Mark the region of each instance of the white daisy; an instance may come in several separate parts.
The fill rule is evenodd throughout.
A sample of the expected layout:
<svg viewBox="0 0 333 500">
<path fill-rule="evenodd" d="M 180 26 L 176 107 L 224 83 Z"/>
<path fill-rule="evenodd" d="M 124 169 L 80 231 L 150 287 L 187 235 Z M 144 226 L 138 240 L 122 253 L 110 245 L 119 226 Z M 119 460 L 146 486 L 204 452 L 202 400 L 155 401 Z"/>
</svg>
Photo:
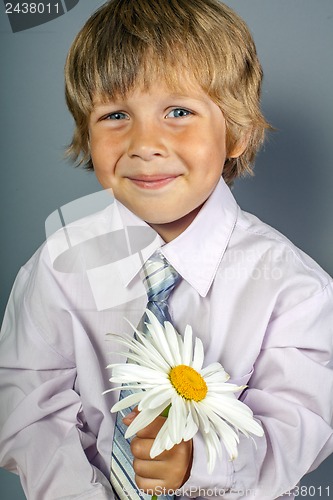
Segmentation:
<svg viewBox="0 0 333 500">
<path fill-rule="evenodd" d="M 243 390 L 245 386 L 240 387 L 227 382 L 229 377 L 220 363 L 215 363 L 203 368 L 204 356 L 203 346 L 200 339 L 192 340 L 192 328 L 188 325 L 184 331 L 184 340 L 169 322 L 165 322 L 163 327 L 153 313 L 146 309 L 149 320 L 147 328 L 151 335 L 144 334 L 133 327 L 136 332 L 136 338 L 125 335 L 109 334 L 118 342 L 124 345 L 130 351 L 121 353 L 135 363 L 123 363 L 108 365 L 112 370 L 111 382 L 118 384 L 126 384 L 126 389 L 131 389 L 134 393 L 121 400 L 112 407 L 111 412 L 115 412 L 131 406 L 138 405 L 139 414 L 127 429 L 125 437 L 129 438 L 149 424 L 168 408 L 168 417 L 155 439 L 150 454 L 152 459 L 164 451 L 172 448 L 175 444 L 192 439 L 199 430 L 205 442 L 208 460 L 208 471 L 212 472 L 217 456 L 222 457 L 221 439 L 231 459 L 237 458 L 238 430 L 246 435 L 252 434 L 262 436 L 263 430 L 260 424 L 253 419 L 253 414 L 249 407 L 237 399 L 234 393 Z M 117 387 L 105 392 L 121 389 Z"/>
</svg>

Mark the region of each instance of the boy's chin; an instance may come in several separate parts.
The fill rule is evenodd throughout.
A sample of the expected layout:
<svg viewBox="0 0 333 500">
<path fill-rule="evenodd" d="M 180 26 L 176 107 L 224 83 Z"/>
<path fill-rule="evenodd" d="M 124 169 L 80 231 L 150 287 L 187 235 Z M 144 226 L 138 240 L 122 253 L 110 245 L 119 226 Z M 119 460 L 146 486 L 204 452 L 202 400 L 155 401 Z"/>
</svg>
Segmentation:
<svg viewBox="0 0 333 500">
<path fill-rule="evenodd" d="M 190 212 L 180 216 L 176 218 L 163 218 L 157 219 L 147 218 L 143 220 L 148 224 L 157 232 L 167 241 L 169 241 L 180 235 L 180 234 L 186 230 L 196 217 L 200 210 L 202 205 Z"/>
<path fill-rule="evenodd" d="M 176 223 L 184 218 L 188 217 L 190 213 L 185 210 L 171 210 L 166 208 L 165 210 L 160 210 L 160 207 L 157 208 L 153 206 L 148 207 L 150 208 L 144 207 L 128 207 L 135 215 L 148 224 L 152 226 L 155 225 L 171 225 Z"/>
</svg>

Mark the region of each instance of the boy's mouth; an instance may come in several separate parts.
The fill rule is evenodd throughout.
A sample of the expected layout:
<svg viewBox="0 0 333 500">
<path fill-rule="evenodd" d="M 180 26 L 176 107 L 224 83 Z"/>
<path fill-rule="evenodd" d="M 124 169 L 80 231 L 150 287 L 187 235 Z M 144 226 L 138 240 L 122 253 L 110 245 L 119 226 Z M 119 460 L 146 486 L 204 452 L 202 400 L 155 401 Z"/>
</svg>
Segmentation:
<svg viewBox="0 0 333 500">
<path fill-rule="evenodd" d="M 129 177 L 127 178 L 137 186 L 143 189 L 157 189 L 161 188 L 165 186 L 171 182 L 179 176 L 178 174 L 161 174 L 157 175 L 144 175 Z"/>
</svg>

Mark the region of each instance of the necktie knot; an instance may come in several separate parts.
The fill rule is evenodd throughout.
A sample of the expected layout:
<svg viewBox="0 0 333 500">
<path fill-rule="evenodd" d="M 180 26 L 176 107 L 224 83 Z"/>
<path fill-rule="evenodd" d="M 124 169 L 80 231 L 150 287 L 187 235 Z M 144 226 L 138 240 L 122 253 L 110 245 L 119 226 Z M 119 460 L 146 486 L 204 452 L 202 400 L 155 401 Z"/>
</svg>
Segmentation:
<svg viewBox="0 0 333 500">
<path fill-rule="evenodd" d="M 141 276 L 147 292 L 148 298 L 148 308 L 152 310 L 155 313 L 163 325 L 163 320 L 169 320 L 166 301 L 180 279 L 180 275 L 178 273 L 171 265 L 161 253 L 160 251 L 157 251 L 147 260 L 142 269 Z"/>
<path fill-rule="evenodd" d="M 149 301 L 155 302 L 166 301 L 174 288 L 178 282 L 180 278 L 178 273 L 159 251 L 153 254 L 145 263 L 141 272 L 141 276 L 146 289 Z"/>
</svg>

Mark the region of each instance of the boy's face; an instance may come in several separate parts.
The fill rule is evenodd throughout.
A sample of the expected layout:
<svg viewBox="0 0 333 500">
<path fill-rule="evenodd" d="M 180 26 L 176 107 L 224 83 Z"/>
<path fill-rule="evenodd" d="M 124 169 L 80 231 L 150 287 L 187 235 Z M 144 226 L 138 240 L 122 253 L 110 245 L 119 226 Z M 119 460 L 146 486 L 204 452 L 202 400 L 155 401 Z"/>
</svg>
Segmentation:
<svg viewBox="0 0 333 500">
<path fill-rule="evenodd" d="M 188 90 L 181 93 L 173 93 L 162 82 L 157 82 L 146 91 L 137 89 L 129 94 L 124 99 L 120 97 L 106 103 L 97 101 L 90 116 L 89 127 L 91 155 L 96 175 L 103 188 L 112 188 L 115 197 L 134 213 L 153 227 L 166 242 L 172 240 L 185 230 L 193 220 L 203 204 L 213 191 L 221 176 L 226 157 L 225 136 L 225 120 L 219 107 L 196 85 L 189 85 Z"/>
</svg>

